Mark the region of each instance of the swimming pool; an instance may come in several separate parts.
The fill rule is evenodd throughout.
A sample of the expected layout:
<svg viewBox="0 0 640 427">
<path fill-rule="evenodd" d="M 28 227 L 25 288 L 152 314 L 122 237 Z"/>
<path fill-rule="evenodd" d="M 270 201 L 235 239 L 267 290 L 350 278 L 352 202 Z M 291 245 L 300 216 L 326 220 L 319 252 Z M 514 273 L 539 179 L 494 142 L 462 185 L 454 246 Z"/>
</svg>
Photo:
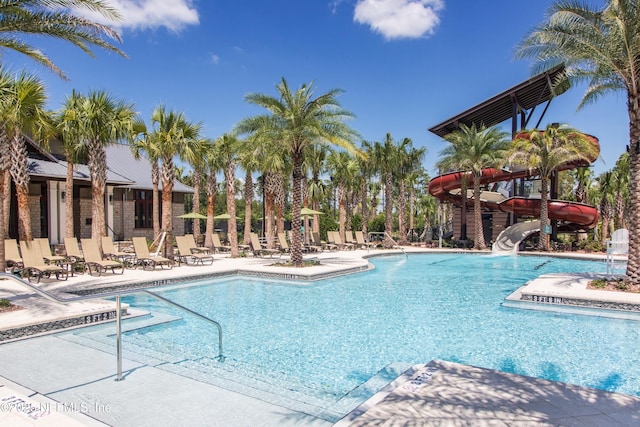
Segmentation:
<svg viewBox="0 0 640 427">
<path fill-rule="evenodd" d="M 504 298 L 528 281 L 542 274 L 558 272 L 605 272 L 605 263 L 545 257 L 503 256 L 460 254 L 422 254 L 383 257 L 370 259 L 376 268 L 367 272 L 310 283 L 299 284 L 243 278 L 219 279 L 157 289 L 160 294 L 220 322 L 224 332 L 225 364 L 250 375 L 281 375 L 289 388 L 303 385 L 317 395 L 324 394 L 336 400 L 358 388 L 391 363 L 414 364 L 439 359 L 636 395 L 640 395 L 640 366 L 637 349 L 640 345 L 640 323 L 634 321 L 509 308 L 500 306 Z M 194 366 L 217 355 L 217 337 L 209 325 L 142 294 L 136 294 L 122 299 L 133 306 L 179 318 L 162 324 L 134 329 L 124 335 L 125 358 L 132 348 L 141 353 L 147 350 L 160 360 L 160 354 L 174 354 L 171 362 Z M 364 391 L 359 397 L 363 400 L 369 396 Z"/>
</svg>

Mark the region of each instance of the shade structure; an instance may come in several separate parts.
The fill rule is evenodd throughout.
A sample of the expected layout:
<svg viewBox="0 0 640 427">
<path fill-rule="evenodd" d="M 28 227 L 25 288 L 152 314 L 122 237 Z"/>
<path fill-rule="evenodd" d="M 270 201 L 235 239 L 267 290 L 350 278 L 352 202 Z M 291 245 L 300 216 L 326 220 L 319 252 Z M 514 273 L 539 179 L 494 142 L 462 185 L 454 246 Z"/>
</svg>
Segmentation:
<svg viewBox="0 0 640 427">
<path fill-rule="evenodd" d="M 181 215 L 179 215 L 178 218 L 187 219 L 207 219 L 207 217 L 199 213 L 195 212 L 192 212 Z"/>
<path fill-rule="evenodd" d="M 300 214 L 303 215 L 321 215 L 325 213 L 318 211 L 305 207 L 301 209 Z"/>
</svg>

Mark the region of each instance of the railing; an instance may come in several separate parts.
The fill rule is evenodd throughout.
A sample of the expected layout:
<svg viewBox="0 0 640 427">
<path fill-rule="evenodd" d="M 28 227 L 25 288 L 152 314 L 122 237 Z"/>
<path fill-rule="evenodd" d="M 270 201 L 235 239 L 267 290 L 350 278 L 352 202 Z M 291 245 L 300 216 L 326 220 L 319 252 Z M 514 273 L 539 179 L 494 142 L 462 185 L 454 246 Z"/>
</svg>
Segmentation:
<svg viewBox="0 0 640 427">
<path fill-rule="evenodd" d="M 187 308 L 175 302 L 150 291 L 142 289 L 114 292 L 107 292 L 98 294 L 84 295 L 67 298 L 61 298 L 37 287 L 12 274 L 4 272 L 0 272 L 0 278 L 3 277 L 10 279 L 43 297 L 49 300 L 57 303 L 66 304 L 73 302 L 96 299 L 116 297 L 116 344 L 117 366 L 117 381 L 122 381 L 122 352 L 121 329 L 121 295 L 139 292 L 143 292 L 153 297 L 206 321 L 215 325 L 218 330 L 218 347 L 219 353 L 216 359 L 221 362 L 224 362 L 222 342 L 222 329 L 219 323 L 201 314 Z"/>
</svg>

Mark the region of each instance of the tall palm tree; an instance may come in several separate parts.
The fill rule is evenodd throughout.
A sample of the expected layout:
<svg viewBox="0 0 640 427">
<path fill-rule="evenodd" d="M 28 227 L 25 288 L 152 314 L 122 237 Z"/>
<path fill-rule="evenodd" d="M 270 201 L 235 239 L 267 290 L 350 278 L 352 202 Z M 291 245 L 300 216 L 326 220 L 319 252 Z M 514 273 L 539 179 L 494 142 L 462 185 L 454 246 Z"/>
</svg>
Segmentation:
<svg viewBox="0 0 640 427">
<path fill-rule="evenodd" d="M 348 153 L 344 151 L 332 151 L 327 158 L 327 168 L 331 176 L 332 181 L 337 188 L 339 211 L 339 233 L 342 243 L 346 241 L 345 237 L 347 221 L 347 209 L 348 189 L 349 185 L 354 179 L 358 170 L 358 163 L 356 159 Z"/>
<path fill-rule="evenodd" d="M 614 171 L 606 171 L 597 178 L 600 198 L 599 209 L 602 224 L 600 237 L 602 245 L 606 245 L 607 238 L 613 230 L 613 226 L 615 205 L 615 191 L 614 187 L 615 175 Z"/>
<path fill-rule="evenodd" d="M 320 175 L 324 168 L 325 161 L 328 154 L 328 149 L 326 146 L 318 145 L 310 145 L 307 149 L 305 156 L 305 163 L 310 173 L 310 179 L 308 182 L 308 188 L 307 192 L 309 201 L 311 205 L 311 209 L 318 211 L 320 201 L 324 199 L 325 195 L 325 187 L 320 178 Z M 320 230 L 319 215 L 313 215 L 312 231 L 319 234 Z M 305 223 L 305 231 L 307 226 Z"/>
<path fill-rule="evenodd" d="M 250 245 L 250 233 L 252 232 L 251 223 L 253 198 L 255 193 L 255 186 L 253 180 L 253 173 L 259 169 L 260 163 L 258 159 L 254 154 L 254 151 L 256 143 L 251 137 L 239 148 L 239 164 L 245 170 L 244 190 L 243 192 L 245 204 L 245 219 L 243 237 L 243 244 L 246 246 Z"/>
<path fill-rule="evenodd" d="M 531 58 L 537 61 L 533 71 L 537 73 L 565 63 L 569 81 L 588 82 L 588 87 L 579 107 L 595 102 L 604 95 L 618 91 L 626 94 L 629 119 L 630 141 L 629 159 L 630 177 L 629 185 L 630 201 L 629 231 L 629 252 L 626 277 L 634 284 L 640 284 L 640 76 L 640 5 L 638 0 L 607 0 L 604 6 L 600 8 L 578 0 L 569 1 L 561 0 L 550 7 L 546 20 L 526 36 L 517 48 L 517 56 L 521 58 Z"/>
<path fill-rule="evenodd" d="M 586 204 L 590 203 L 589 198 L 589 191 L 592 181 L 593 171 L 588 167 L 580 167 L 570 171 L 570 172 L 577 184 L 575 190 L 575 199 L 577 202 Z M 586 240 L 588 236 L 586 232 L 582 231 L 578 233 L 578 240 L 581 241 Z"/>
<path fill-rule="evenodd" d="M 109 39 L 121 43 L 121 38 L 116 30 L 106 25 L 95 22 L 81 16 L 79 12 L 90 12 L 98 14 L 114 23 L 120 20 L 119 12 L 101 0 L 9 0 L 0 2 L 0 48 L 10 49 L 26 55 L 65 78 L 64 73 L 40 50 L 28 44 L 26 40 L 17 35 L 30 35 L 45 36 L 66 41 L 76 46 L 89 55 L 94 56 L 89 46 L 96 46 L 126 57 L 116 46 L 110 43 Z"/>
<path fill-rule="evenodd" d="M 206 152 L 208 149 L 208 141 L 203 139 L 200 143 L 200 148 L 202 151 L 198 153 L 194 153 L 195 155 L 192 159 L 191 164 L 192 168 L 192 185 L 194 190 L 192 211 L 200 213 L 200 195 L 202 179 L 206 168 Z M 193 222 L 193 234 L 196 241 L 200 241 L 201 236 L 200 225 L 200 219 L 194 217 Z"/>
<path fill-rule="evenodd" d="M 16 187 L 18 205 L 19 233 L 20 240 L 32 240 L 31 216 L 29 201 L 29 180 L 28 156 L 25 133 L 33 136 L 44 146 L 48 145 L 48 137 L 53 134 L 52 121 L 50 115 L 45 111 L 46 95 L 44 86 L 38 78 L 23 72 L 14 79 L 12 86 L 3 96 L 0 114 L 3 120 L 4 131 L 9 139 L 11 146 L 10 150 L 11 160 L 10 172 Z"/>
<path fill-rule="evenodd" d="M 218 155 L 222 160 L 225 179 L 226 193 L 226 208 L 229 215 L 228 226 L 228 238 L 231 249 L 231 257 L 239 257 L 236 212 L 236 202 L 235 198 L 236 192 L 235 182 L 236 154 L 243 143 L 237 137 L 231 134 L 224 134 L 216 140 L 215 147 Z"/>
<path fill-rule="evenodd" d="M 386 248 L 391 248 L 395 244 L 391 236 L 393 229 L 393 179 L 397 164 L 397 155 L 399 149 L 392 137 L 390 133 L 387 133 L 383 142 L 374 142 L 371 155 L 376 168 L 380 175 L 381 185 L 384 189 L 385 234 L 383 245 Z"/>
<path fill-rule="evenodd" d="M 247 118 L 238 125 L 239 131 L 243 133 L 255 132 L 269 135 L 275 140 L 279 140 L 286 147 L 293 166 L 292 173 L 293 180 L 292 199 L 292 229 L 297 231 L 301 229 L 302 184 L 304 176 L 303 171 L 304 151 L 307 146 L 316 143 L 321 143 L 340 146 L 349 150 L 356 151 L 352 141 L 357 135 L 355 131 L 345 124 L 345 120 L 351 118 L 352 114 L 342 108 L 336 97 L 343 91 L 334 89 L 316 97 L 314 84 L 304 84 L 293 93 L 284 77 L 276 87 L 278 97 L 260 94 L 249 94 L 245 98 L 248 102 L 266 108 L 270 114 Z M 302 248 L 302 241 L 300 233 L 294 231 L 291 246 L 291 260 L 294 266 L 303 267 Z"/>
<path fill-rule="evenodd" d="M 74 126 L 69 126 L 73 121 L 69 119 L 82 114 L 82 103 L 84 98 L 74 90 L 71 95 L 66 98 L 62 109 L 58 114 L 56 119 L 65 154 L 67 165 L 65 188 L 66 195 L 65 200 L 65 237 L 74 237 L 74 199 L 73 194 L 74 178 L 74 166 L 80 159 L 83 156 L 85 147 L 83 140 L 78 128 Z"/>
<path fill-rule="evenodd" d="M 167 110 L 162 104 L 153 110 L 151 118 L 151 131 L 152 139 L 156 145 L 158 156 L 162 164 L 161 171 L 162 193 L 162 217 L 161 228 L 166 232 L 165 245 L 163 252 L 166 257 L 173 258 L 173 185 L 175 177 L 175 166 L 174 159 L 178 157 L 187 162 L 191 162 L 200 151 L 203 142 L 200 138 L 201 124 L 190 123 L 182 113 Z"/>
<path fill-rule="evenodd" d="M 398 189 L 398 207 L 399 239 L 399 244 L 407 244 L 407 211 L 406 207 L 407 195 L 407 185 L 418 170 L 422 168 L 422 159 L 426 150 L 425 148 L 413 148 L 411 139 L 405 138 L 398 148 L 397 157 L 398 161 L 396 173 L 399 186 Z M 412 184 L 409 189 L 413 189 Z"/>
<path fill-rule="evenodd" d="M 623 153 L 616 162 L 614 170 L 615 205 L 615 220 L 616 228 L 627 228 L 628 205 L 629 195 L 629 153 Z"/>
<path fill-rule="evenodd" d="M 557 170 L 568 163 L 588 164 L 595 160 L 599 153 L 599 148 L 585 135 L 572 128 L 555 124 L 549 124 L 544 131 L 534 130 L 520 132 L 513 142 L 509 158 L 512 164 L 527 167 L 536 170 L 541 182 L 541 191 L 540 212 L 541 234 L 538 245 L 539 250 L 549 251 L 549 234 L 543 231 L 550 225 L 548 213 L 549 183 L 552 176 Z"/>
<path fill-rule="evenodd" d="M 508 146 L 510 142 L 507 138 L 508 134 L 495 127 L 487 127 L 483 125 L 477 127 L 474 122 L 470 127 L 462 124 L 459 129 L 445 136 L 451 144 L 440 152 L 441 159 L 439 165 L 446 169 L 452 167 L 469 172 L 473 185 L 474 217 L 474 249 L 486 249 L 482 220 L 481 193 L 480 183 L 483 169 L 502 166 L 506 155 Z M 462 203 L 466 203 L 466 197 L 463 197 Z"/>
<path fill-rule="evenodd" d="M 215 203 L 218 191 L 217 172 L 222 168 L 221 159 L 217 154 L 214 141 L 210 140 L 205 140 L 204 145 L 205 179 L 205 186 L 207 198 L 207 217 L 205 229 L 205 246 L 210 247 L 213 245 L 212 236 L 214 229 Z"/>
<path fill-rule="evenodd" d="M 131 145 L 131 148 L 135 159 L 140 159 L 143 155 L 147 158 L 151 165 L 152 199 L 152 222 L 154 239 L 160 234 L 160 206 L 159 189 L 160 175 L 159 154 L 153 139 L 153 135 L 148 134 L 146 126 L 142 120 L 135 125 L 137 136 Z"/>
<path fill-rule="evenodd" d="M 92 238 L 100 239 L 106 232 L 104 204 L 107 170 L 105 146 L 122 141 L 130 141 L 134 135 L 134 124 L 137 120 L 133 105 L 114 98 L 104 91 L 92 91 L 86 96 L 76 94 L 77 114 L 64 116 L 62 126 L 66 128 L 68 132 L 72 132 L 80 138 L 86 147 L 88 166 L 91 175 L 92 211 Z"/>
</svg>

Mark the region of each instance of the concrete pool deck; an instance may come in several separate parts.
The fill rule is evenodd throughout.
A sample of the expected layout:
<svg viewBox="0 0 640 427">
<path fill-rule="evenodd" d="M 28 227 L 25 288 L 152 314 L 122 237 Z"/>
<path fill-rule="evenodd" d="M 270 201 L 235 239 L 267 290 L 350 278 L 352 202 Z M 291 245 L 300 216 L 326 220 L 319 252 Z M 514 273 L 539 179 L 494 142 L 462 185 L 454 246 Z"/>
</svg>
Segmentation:
<svg viewBox="0 0 640 427">
<path fill-rule="evenodd" d="M 640 400 L 635 397 L 438 361 L 411 368 L 373 397 L 339 421 L 331 414 L 291 409 L 287 405 L 270 402 L 237 388 L 208 384 L 160 369 L 152 364 L 129 359 L 125 350 L 124 368 L 125 381 L 115 381 L 115 360 L 112 352 L 86 346 L 58 336 L 48 335 L 36 339 L 8 340 L 0 344 L 0 402 L 25 402 L 16 407 L 27 408 L 31 416 L 8 405 L 0 406 L 0 425 L 100 425 L 232 425 L 237 426 L 278 425 L 328 426 L 337 421 L 339 426 L 354 425 L 637 425 L 640 421 Z M 320 265 L 297 270 L 274 264 L 287 258 L 229 258 L 218 254 L 212 266 L 198 267 L 181 266 L 170 270 L 126 270 L 123 275 L 106 274 L 101 277 L 75 276 L 66 281 L 43 280 L 41 288 L 62 297 L 92 289 L 112 289 L 136 283 L 142 286 L 155 286 L 208 274 L 282 274 L 294 280 L 359 271 L 369 269 L 365 256 L 398 253 L 398 251 L 355 251 L 325 252 L 310 256 L 321 261 Z M 85 301 L 63 306 L 40 297 L 7 280 L 0 282 L 0 298 L 9 298 L 24 309 L 0 315 L 0 331 L 100 312 L 114 305 L 110 301 Z M 528 289 L 556 296 L 602 299 L 601 291 L 588 291 L 583 277 L 565 276 L 531 281 L 518 291 L 526 293 Z M 51 409 L 51 415 L 32 418 L 43 409 Z M 409 248 L 405 252 L 440 251 Z M 580 258 L 604 259 L 588 255 Z"/>
</svg>

